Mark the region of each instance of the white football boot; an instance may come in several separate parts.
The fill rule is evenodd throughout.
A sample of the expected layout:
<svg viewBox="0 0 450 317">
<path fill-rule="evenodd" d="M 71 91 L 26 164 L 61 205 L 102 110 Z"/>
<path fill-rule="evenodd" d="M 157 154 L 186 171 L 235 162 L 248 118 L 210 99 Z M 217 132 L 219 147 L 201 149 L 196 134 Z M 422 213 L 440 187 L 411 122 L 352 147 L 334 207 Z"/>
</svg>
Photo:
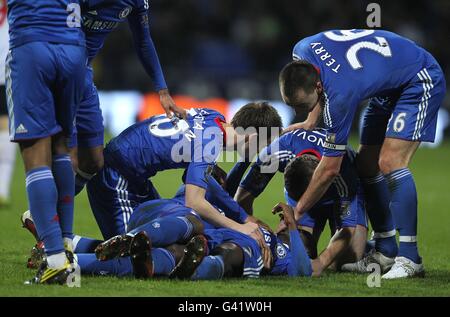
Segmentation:
<svg viewBox="0 0 450 317">
<path fill-rule="evenodd" d="M 374 263 L 380 265 L 381 272 L 384 273 L 388 271 L 394 264 L 395 261 L 394 258 L 386 257 L 381 253 L 372 249 L 367 255 L 360 260 L 356 262 L 342 265 L 341 270 L 345 272 L 362 273 L 367 273 L 372 271 L 368 267 L 369 265 Z"/>
<path fill-rule="evenodd" d="M 382 276 L 382 279 L 393 279 L 411 277 L 424 277 L 425 273 L 423 264 L 418 264 L 409 259 L 405 257 L 396 257 L 395 262 L 391 269 L 387 273 Z"/>
</svg>

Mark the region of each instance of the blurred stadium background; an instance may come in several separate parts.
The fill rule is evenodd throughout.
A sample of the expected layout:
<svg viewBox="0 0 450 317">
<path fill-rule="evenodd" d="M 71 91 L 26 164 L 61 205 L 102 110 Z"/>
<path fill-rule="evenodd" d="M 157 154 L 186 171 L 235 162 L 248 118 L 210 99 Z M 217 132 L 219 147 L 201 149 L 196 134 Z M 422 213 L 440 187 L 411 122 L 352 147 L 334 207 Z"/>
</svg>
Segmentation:
<svg viewBox="0 0 450 317">
<path fill-rule="evenodd" d="M 171 93 L 176 103 L 184 107 L 199 106 L 217 108 L 229 117 L 248 100 L 271 100 L 280 111 L 285 125 L 303 118 L 297 117 L 281 102 L 278 85 L 278 72 L 291 58 L 291 52 L 295 43 L 302 38 L 327 29 L 367 28 L 367 5 L 375 1 L 353 0 L 338 1 L 330 0 L 300 1 L 286 0 L 271 1 L 267 0 L 152 0 L 150 10 L 152 37 L 155 43 Z M 99 56 L 94 60 L 95 81 L 99 90 L 106 126 L 114 136 L 136 120 L 161 112 L 158 97 L 153 94 L 151 81 L 140 64 L 133 47 L 131 35 L 126 24 L 122 24 L 117 31 L 111 34 Z M 396 32 L 413 40 L 430 51 L 437 59 L 447 75 L 447 83 L 450 83 L 450 34 L 450 0 L 420 0 L 416 1 L 376 1 L 381 7 L 381 28 Z M 448 125 L 450 105 L 450 98 L 448 94 L 440 116 L 441 134 Z"/>
</svg>

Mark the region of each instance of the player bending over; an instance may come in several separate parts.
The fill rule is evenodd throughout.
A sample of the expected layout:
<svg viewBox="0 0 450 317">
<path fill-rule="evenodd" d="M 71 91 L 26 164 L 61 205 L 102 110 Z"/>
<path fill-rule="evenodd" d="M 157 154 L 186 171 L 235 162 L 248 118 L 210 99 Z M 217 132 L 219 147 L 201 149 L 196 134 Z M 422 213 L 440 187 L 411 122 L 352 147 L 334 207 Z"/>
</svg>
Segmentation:
<svg viewBox="0 0 450 317">
<path fill-rule="evenodd" d="M 435 58 L 428 52 L 411 41 L 391 32 L 380 30 L 334 30 L 320 33 L 304 39 L 296 44 L 293 51 L 294 61 L 286 65 L 280 73 L 279 82 L 283 100 L 297 111 L 310 113 L 306 123 L 308 129 L 315 126 L 322 111 L 327 130 L 326 149 L 308 188 L 297 204 L 295 211 L 297 220 L 320 199 L 338 174 L 345 150 L 353 118 L 359 104 L 364 100 L 370 98 L 369 108 L 364 118 L 357 165 L 367 199 L 369 219 L 375 232 L 375 252 L 362 262 L 368 264 L 375 262 L 380 264 L 383 271 L 388 271 L 382 278 L 389 279 L 424 275 L 424 269 L 417 247 L 417 195 L 414 181 L 408 165 L 421 141 L 434 142 L 438 110 L 445 95 L 446 84 L 443 72 Z M 395 225 L 399 232 L 399 248 L 397 247 Z"/>
</svg>

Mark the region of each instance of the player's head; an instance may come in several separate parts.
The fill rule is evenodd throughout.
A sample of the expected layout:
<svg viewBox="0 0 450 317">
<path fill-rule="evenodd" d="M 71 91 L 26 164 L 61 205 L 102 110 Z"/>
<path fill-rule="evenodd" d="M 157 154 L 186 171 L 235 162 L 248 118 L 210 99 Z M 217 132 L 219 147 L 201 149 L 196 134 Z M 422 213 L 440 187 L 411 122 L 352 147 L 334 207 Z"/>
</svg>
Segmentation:
<svg viewBox="0 0 450 317">
<path fill-rule="evenodd" d="M 242 107 L 233 117 L 231 121 L 231 131 L 227 131 L 227 143 L 226 145 L 228 149 L 238 150 L 242 154 L 247 151 L 249 144 L 253 143 L 257 145 L 257 150 L 266 145 L 273 137 L 278 136 L 282 127 L 282 120 L 276 109 L 267 102 L 251 102 Z"/>
<path fill-rule="evenodd" d="M 294 108 L 297 113 L 302 113 L 311 111 L 320 101 L 322 94 L 322 86 L 318 70 L 311 64 L 302 60 L 298 60 L 287 63 L 281 71 L 279 77 L 279 83 L 281 95 L 285 103 Z"/>
<path fill-rule="evenodd" d="M 298 201 L 306 190 L 309 184 L 313 174 L 320 160 L 315 156 L 311 154 L 303 154 L 290 162 L 287 166 L 285 170 L 284 175 L 285 187 L 290 198 Z"/>
</svg>

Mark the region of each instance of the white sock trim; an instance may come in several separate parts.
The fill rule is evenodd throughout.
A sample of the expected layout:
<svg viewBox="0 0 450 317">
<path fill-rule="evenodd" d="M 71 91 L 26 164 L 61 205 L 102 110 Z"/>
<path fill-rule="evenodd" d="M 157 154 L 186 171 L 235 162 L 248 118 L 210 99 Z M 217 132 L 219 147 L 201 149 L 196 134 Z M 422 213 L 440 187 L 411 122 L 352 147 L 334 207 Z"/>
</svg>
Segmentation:
<svg viewBox="0 0 450 317">
<path fill-rule="evenodd" d="M 417 242 L 417 236 L 399 236 L 399 242 L 403 242 L 412 243 Z"/>
<path fill-rule="evenodd" d="M 373 238 L 375 239 L 382 238 L 388 238 L 396 235 L 396 231 L 394 228 L 393 230 L 386 232 L 374 232 Z"/>
<path fill-rule="evenodd" d="M 77 246 L 82 237 L 77 235 L 74 235 L 72 242 L 73 248 L 74 253 L 75 251 Z"/>
</svg>

